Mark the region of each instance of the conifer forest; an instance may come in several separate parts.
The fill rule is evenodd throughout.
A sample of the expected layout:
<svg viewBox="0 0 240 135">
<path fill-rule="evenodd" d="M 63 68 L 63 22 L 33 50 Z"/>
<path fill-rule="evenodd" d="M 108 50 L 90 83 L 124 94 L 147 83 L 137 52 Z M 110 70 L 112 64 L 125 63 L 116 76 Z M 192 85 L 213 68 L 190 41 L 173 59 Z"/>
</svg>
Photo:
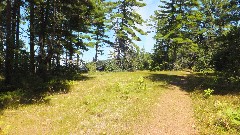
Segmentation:
<svg viewBox="0 0 240 135">
<path fill-rule="evenodd" d="M 100 64 L 102 70 L 134 70 L 138 69 L 157 70 L 176 70 L 189 69 L 194 71 L 213 70 L 223 72 L 229 76 L 240 77 L 239 28 L 240 9 L 238 0 L 189 0 L 185 1 L 181 0 L 172 0 L 168 1 L 162 0 L 158 10 L 152 15 L 150 20 L 143 20 L 141 16 L 133 9 L 144 7 L 146 4 L 140 1 L 134 0 L 120 0 L 116 1 L 92 0 L 73 0 L 69 1 L 53 0 L 2 0 L 0 7 L 0 66 L 0 70 L 5 78 L 5 84 L 12 85 L 16 82 L 18 75 L 25 74 L 33 76 L 38 76 L 44 80 L 51 74 L 57 74 L 63 72 L 62 70 L 78 70 L 83 61 L 80 57 L 83 51 L 87 51 L 89 47 L 95 48 L 93 62 L 97 62 L 97 68 Z M 137 27 L 144 23 L 148 23 L 156 34 L 154 38 L 156 42 L 153 49 L 153 53 L 143 52 L 134 41 L 141 41 L 139 34 L 147 36 L 147 32 Z M 101 46 L 107 46 L 113 48 L 112 56 L 110 60 L 102 62 L 98 62 L 98 56 L 102 54 Z M 109 37 L 107 31 L 114 31 L 113 37 Z M 22 38 L 24 34 L 28 38 L 27 42 Z M 21 27 L 27 27 L 27 31 L 23 31 Z"/>
</svg>

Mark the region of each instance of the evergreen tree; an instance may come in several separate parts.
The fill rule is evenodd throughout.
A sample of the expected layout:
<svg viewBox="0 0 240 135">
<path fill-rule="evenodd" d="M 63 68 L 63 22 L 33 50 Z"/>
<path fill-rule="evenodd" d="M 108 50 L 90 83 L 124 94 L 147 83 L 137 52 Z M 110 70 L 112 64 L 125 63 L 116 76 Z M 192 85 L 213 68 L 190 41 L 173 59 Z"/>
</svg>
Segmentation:
<svg viewBox="0 0 240 135">
<path fill-rule="evenodd" d="M 240 27 L 235 27 L 232 27 L 231 31 L 225 35 L 222 36 L 217 39 L 220 41 L 222 41 L 218 50 L 216 54 L 214 55 L 213 60 L 215 68 L 217 71 L 221 71 L 225 73 L 226 73 L 227 77 L 232 77 L 230 76 L 236 77 L 240 77 L 240 52 L 240 42 L 239 44 L 240 36 L 239 38 L 240 31 Z"/>
<path fill-rule="evenodd" d="M 239 15 L 239 7 L 236 0 L 231 1 L 223 0 L 219 1 L 205 0 L 172 0 L 170 1 L 161 1 L 164 6 L 160 6 L 160 10 L 155 11 L 155 15 L 153 19 L 156 25 L 156 37 L 155 35 L 156 42 L 154 50 L 155 53 L 154 58 L 154 66 L 160 66 L 160 69 L 177 69 L 188 68 L 196 70 L 205 69 L 211 67 L 210 63 L 213 56 L 219 46 L 220 42 L 216 41 L 217 37 L 218 37 L 229 31 L 229 28 L 233 25 L 237 26 Z"/>
<path fill-rule="evenodd" d="M 180 21 L 181 17 L 180 11 L 177 11 L 177 1 L 175 0 L 168 1 L 162 0 L 162 6 L 159 6 L 160 10 L 155 11 L 155 15 L 153 18 L 153 19 L 156 23 L 155 24 L 156 30 L 156 34 L 154 38 L 155 38 L 156 42 L 154 49 L 155 53 L 154 57 L 155 63 L 153 66 L 161 66 L 158 68 L 165 69 L 169 69 L 171 68 L 170 53 L 171 50 L 170 50 L 174 45 L 174 50 L 176 50 L 176 44 L 173 43 L 173 38 L 176 38 L 179 32 L 179 30 L 182 26 L 182 24 L 181 23 L 177 23 L 177 19 L 179 18 Z M 178 18 L 175 18 L 177 17 L 178 15 Z"/>
<path fill-rule="evenodd" d="M 93 20 L 94 18 L 92 25 L 92 30 L 93 38 L 96 42 L 95 43 L 95 55 L 94 60 L 95 62 L 98 61 L 98 57 L 99 53 L 101 55 L 103 54 L 103 50 L 101 50 L 101 47 L 106 44 L 113 44 L 107 39 L 109 38 L 106 34 L 107 30 L 108 32 L 109 23 L 106 17 L 106 16 L 111 10 L 111 2 L 106 2 L 102 0 L 98 0 L 95 2 L 95 6 L 93 14 Z"/>
<path fill-rule="evenodd" d="M 143 35 L 147 34 L 136 26 L 141 25 L 145 22 L 144 21 L 141 16 L 135 10 L 136 8 L 140 8 L 146 5 L 144 4 L 146 3 L 139 2 L 135 0 L 121 0 L 116 2 L 116 8 L 112 11 L 115 11 L 111 17 L 112 22 L 113 20 L 112 27 L 115 32 L 115 43 L 112 47 L 114 48 L 116 54 L 115 59 L 119 60 L 118 61 L 118 65 L 124 69 L 134 68 L 131 64 L 131 57 L 132 59 L 135 51 L 136 53 L 136 46 L 133 41 L 138 41 L 142 40 L 137 36 L 137 33 Z"/>
</svg>

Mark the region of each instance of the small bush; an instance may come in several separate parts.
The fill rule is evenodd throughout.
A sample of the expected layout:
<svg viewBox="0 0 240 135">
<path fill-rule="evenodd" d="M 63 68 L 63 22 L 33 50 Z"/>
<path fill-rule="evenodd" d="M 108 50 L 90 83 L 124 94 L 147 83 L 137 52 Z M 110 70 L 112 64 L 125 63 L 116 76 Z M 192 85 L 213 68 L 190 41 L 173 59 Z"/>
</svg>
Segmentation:
<svg viewBox="0 0 240 135">
<path fill-rule="evenodd" d="M 10 106 L 13 107 L 17 107 L 15 106 L 19 105 L 21 97 L 23 96 L 22 91 L 23 90 L 19 89 L 18 90 L 11 92 L 5 92 L 0 94 L 0 108 L 5 108 Z"/>
<path fill-rule="evenodd" d="M 138 89 L 145 90 L 146 90 L 146 83 L 144 82 L 144 78 L 142 77 L 141 76 L 138 80 L 139 85 L 138 88 Z"/>
<path fill-rule="evenodd" d="M 239 132 L 240 132 L 240 109 L 234 109 L 230 107 L 225 107 L 227 108 L 222 108 L 222 109 L 218 111 L 215 121 L 215 126 L 217 126 L 224 129 L 226 131 L 231 130 L 235 130 Z"/>
<path fill-rule="evenodd" d="M 111 72 L 115 72 L 120 71 L 122 70 L 117 63 L 117 61 L 115 60 L 110 60 L 106 62 L 105 65 L 105 71 Z"/>
<path fill-rule="evenodd" d="M 96 63 L 94 62 L 89 62 L 91 63 L 87 63 L 86 65 L 88 69 L 88 72 L 92 73 L 96 72 Z"/>
<path fill-rule="evenodd" d="M 212 93 L 215 91 L 209 88 L 205 90 L 204 91 L 204 98 L 208 98 L 212 96 Z"/>
</svg>

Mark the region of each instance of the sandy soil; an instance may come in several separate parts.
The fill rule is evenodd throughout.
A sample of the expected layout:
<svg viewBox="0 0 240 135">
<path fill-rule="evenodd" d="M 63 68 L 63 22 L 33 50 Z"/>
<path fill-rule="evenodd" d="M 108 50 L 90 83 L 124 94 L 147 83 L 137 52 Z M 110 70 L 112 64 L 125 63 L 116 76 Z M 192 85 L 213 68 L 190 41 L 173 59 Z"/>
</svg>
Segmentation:
<svg viewBox="0 0 240 135">
<path fill-rule="evenodd" d="M 178 87 L 174 86 L 171 86 L 167 92 L 162 95 L 159 99 L 159 101 L 155 106 L 154 104 L 154 108 L 150 117 L 151 121 L 150 122 L 140 126 L 136 128 L 136 130 L 135 134 L 154 135 L 196 135 L 197 131 L 194 122 L 193 114 L 193 110 L 190 97 L 189 96 L 187 92 L 183 91 L 181 91 Z"/>
</svg>

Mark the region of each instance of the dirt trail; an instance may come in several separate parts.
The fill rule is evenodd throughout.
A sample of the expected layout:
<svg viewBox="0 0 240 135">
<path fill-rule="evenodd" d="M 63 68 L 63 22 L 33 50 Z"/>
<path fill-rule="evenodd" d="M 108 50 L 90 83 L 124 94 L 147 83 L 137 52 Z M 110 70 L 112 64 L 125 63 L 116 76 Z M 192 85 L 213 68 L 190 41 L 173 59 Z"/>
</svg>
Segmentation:
<svg viewBox="0 0 240 135">
<path fill-rule="evenodd" d="M 193 109 L 191 104 L 191 100 L 187 92 L 181 91 L 178 87 L 174 86 L 173 86 L 168 89 L 170 90 L 165 93 L 159 98 L 159 102 L 155 105 L 153 110 L 152 113 L 152 117 L 150 123 L 147 124 L 137 128 L 137 130 L 136 134 L 153 135 L 196 135 L 197 133 L 194 122 L 193 113 Z"/>
</svg>

